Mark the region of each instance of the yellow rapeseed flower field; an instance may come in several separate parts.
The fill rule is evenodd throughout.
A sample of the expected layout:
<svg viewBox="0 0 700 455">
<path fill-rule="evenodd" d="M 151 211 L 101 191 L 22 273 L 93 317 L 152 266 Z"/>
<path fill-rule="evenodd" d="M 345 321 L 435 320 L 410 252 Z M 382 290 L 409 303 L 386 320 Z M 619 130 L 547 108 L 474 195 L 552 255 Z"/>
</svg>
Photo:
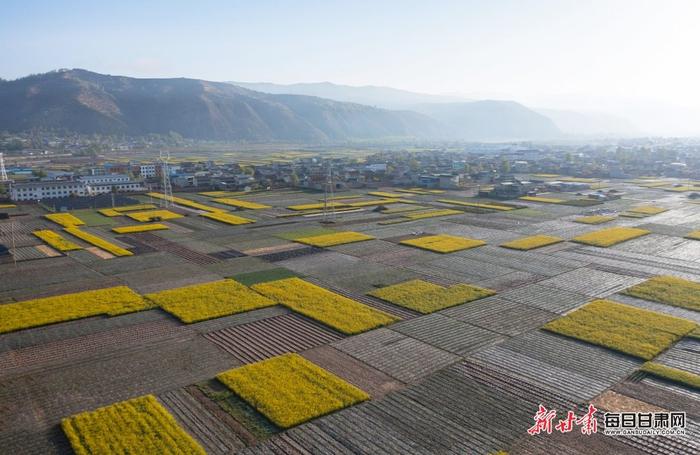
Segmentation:
<svg viewBox="0 0 700 455">
<path fill-rule="evenodd" d="M 241 208 L 254 210 L 271 208 L 271 206 L 243 200 L 231 198 L 216 198 L 212 201 L 222 204 Z"/>
<path fill-rule="evenodd" d="M 506 206 L 486 203 L 474 202 L 455 200 L 449 199 L 438 199 L 437 202 L 453 205 L 472 207 L 486 209 L 501 211 L 509 211 L 515 209 L 512 207 Z"/>
<path fill-rule="evenodd" d="M 518 239 L 500 244 L 501 247 L 518 250 L 530 250 L 554 244 L 559 243 L 564 241 L 564 239 L 558 237 L 545 235 L 536 235 Z"/>
<path fill-rule="evenodd" d="M 628 210 L 630 212 L 640 214 L 649 215 L 653 215 L 665 212 L 669 209 L 667 209 L 660 207 L 647 205 L 643 206 L 639 206 Z"/>
<path fill-rule="evenodd" d="M 624 290 L 625 294 L 642 299 L 654 301 L 674 306 L 700 311 L 700 283 L 672 276 L 658 276 Z"/>
<path fill-rule="evenodd" d="M 206 455 L 205 451 L 194 438 L 187 433 L 152 394 L 117 403 L 91 411 L 83 412 L 61 420 L 61 425 L 76 455 L 146 454 Z"/>
<path fill-rule="evenodd" d="M 282 428 L 289 428 L 313 419 L 369 399 L 368 394 L 333 374 L 321 368 L 297 354 L 286 354 L 230 370 L 217 375 L 218 379 L 230 389 L 278 426 Z"/>
<path fill-rule="evenodd" d="M 400 202 L 408 202 L 404 200 L 392 198 L 388 198 L 384 199 L 380 199 L 367 201 L 353 202 L 347 203 L 343 206 L 356 208 L 361 207 L 365 207 L 381 205 L 385 205 L 394 204 Z"/>
<path fill-rule="evenodd" d="M 123 226 L 113 227 L 112 230 L 113 232 L 121 234 L 132 233 L 144 232 L 158 230 L 163 230 L 170 229 L 166 225 L 158 223 L 152 224 L 147 224 L 127 226 Z"/>
<path fill-rule="evenodd" d="M 578 217 L 572 221 L 585 224 L 594 224 L 592 225 L 600 224 L 614 220 L 616 218 L 613 216 L 592 215 L 588 216 Z"/>
<path fill-rule="evenodd" d="M 292 205 L 287 207 L 287 209 L 297 211 L 315 210 L 324 208 L 324 203 L 315 203 Z M 327 207 L 339 208 L 347 206 L 346 204 L 339 202 L 328 202 Z"/>
<path fill-rule="evenodd" d="M 464 212 L 459 210 L 447 209 L 440 210 L 433 210 L 413 213 L 409 213 L 403 216 L 403 217 L 411 220 L 415 220 L 429 218 L 446 216 L 464 214 Z"/>
<path fill-rule="evenodd" d="M 84 231 L 83 231 L 76 227 L 68 227 L 63 229 L 70 234 L 76 237 L 110 253 L 116 256 L 130 256 L 134 254 L 130 251 L 120 247 L 99 237 Z"/>
<path fill-rule="evenodd" d="M 152 307 L 143 298 L 124 285 L 104 289 L 67 294 L 0 305 L 0 333 L 8 332 L 93 316 L 104 314 L 111 316 L 144 310 Z"/>
<path fill-rule="evenodd" d="M 135 211 L 139 211 L 155 209 L 157 207 L 153 204 L 144 203 L 146 204 L 135 204 L 131 205 L 114 207 L 113 210 L 120 213 L 124 212 Z"/>
<path fill-rule="evenodd" d="M 64 227 L 80 226 L 85 224 L 82 220 L 75 216 L 71 214 L 67 213 L 54 213 L 45 215 L 45 218 L 60 225 Z"/>
<path fill-rule="evenodd" d="M 82 249 L 80 246 L 66 239 L 59 234 L 51 230 L 38 230 L 33 232 L 33 236 L 34 235 L 45 242 L 50 246 L 54 248 L 59 251 L 70 251 Z"/>
<path fill-rule="evenodd" d="M 378 191 L 373 191 L 375 192 L 369 192 L 366 194 L 373 196 L 385 198 L 400 198 L 403 196 L 399 193 L 395 193 Z"/>
<path fill-rule="evenodd" d="M 189 323 L 226 316 L 274 305 L 277 303 L 257 293 L 245 286 L 233 280 L 228 279 L 213 282 L 172 289 L 145 295 L 147 299 L 179 318 L 182 322 Z"/>
<path fill-rule="evenodd" d="M 344 231 L 330 234 L 326 234 L 295 238 L 293 241 L 319 247 L 326 247 L 375 239 L 374 237 L 361 233 L 350 231 Z"/>
<path fill-rule="evenodd" d="M 230 213 L 220 212 L 208 213 L 202 213 L 200 216 L 224 223 L 232 225 L 240 225 L 254 223 L 255 221 L 251 219 L 238 216 Z"/>
<path fill-rule="evenodd" d="M 159 220 L 166 220 L 182 218 L 184 216 L 177 213 L 172 212 L 168 210 L 150 210 L 152 211 L 133 212 L 125 214 L 131 218 L 137 221 L 142 222 L 149 222 Z"/>
<path fill-rule="evenodd" d="M 679 369 L 653 362 L 646 362 L 640 369 L 640 370 L 658 377 L 673 381 L 690 386 L 691 388 L 700 389 L 700 375 Z"/>
<path fill-rule="evenodd" d="M 399 243 L 441 253 L 448 253 L 477 247 L 485 245 L 487 243 L 481 240 L 480 240 L 443 234 L 439 235 L 426 236 L 413 239 L 404 240 Z"/>
<path fill-rule="evenodd" d="M 700 230 L 695 230 L 697 231 L 693 231 L 685 235 L 685 238 L 695 240 L 700 240 Z"/>
<path fill-rule="evenodd" d="M 16 204 L 0 204 L 0 209 L 6 209 L 15 208 L 17 207 Z"/>
<path fill-rule="evenodd" d="M 596 300 L 565 316 L 545 324 L 544 329 L 556 333 L 592 343 L 648 360 L 653 358 L 685 335 L 694 330 L 698 326 L 695 322 L 606 300 Z"/>
<path fill-rule="evenodd" d="M 224 212 L 225 210 L 209 206 L 193 201 L 183 198 L 172 196 L 174 197 L 166 197 L 163 193 L 151 192 L 145 194 L 151 197 L 163 200 L 167 200 L 174 203 L 178 205 L 184 206 L 195 209 L 213 213 L 220 212 Z"/>
<path fill-rule="evenodd" d="M 595 246 L 604 247 L 608 247 L 632 239 L 646 235 L 650 233 L 650 231 L 638 228 L 622 227 L 613 227 L 584 234 L 573 238 L 572 241 L 579 243 Z"/>
<path fill-rule="evenodd" d="M 288 278 L 252 285 L 253 289 L 266 296 L 295 311 L 329 326 L 345 334 L 354 334 L 363 332 L 395 322 L 398 318 L 330 291 L 298 278 Z"/>
<path fill-rule="evenodd" d="M 552 198 L 545 197 L 531 196 L 524 196 L 519 198 L 519 199 L 527 201 L 536 202 L 547 203 L 558 204 L 566 201 L 562 200 L 564 199 Z"/>
<path fill-rule="evenodd" d="M 447 288 L 421 280 L 417 279 L 377 289 L 367 294 L 395 304 L 412 309 L 421 313 L 426 314 L 436 311 L 496 294 L 493 290 L 465 284 L 457 284 Z"/>
<path fill-rule="evenodd" d="M 105 208 L 107 209 L 99 209 L 98 212 L 99 213 L 104 216 L 111 217 L 121 216 L 124 214 L 110 208 Z"/>
</svg>

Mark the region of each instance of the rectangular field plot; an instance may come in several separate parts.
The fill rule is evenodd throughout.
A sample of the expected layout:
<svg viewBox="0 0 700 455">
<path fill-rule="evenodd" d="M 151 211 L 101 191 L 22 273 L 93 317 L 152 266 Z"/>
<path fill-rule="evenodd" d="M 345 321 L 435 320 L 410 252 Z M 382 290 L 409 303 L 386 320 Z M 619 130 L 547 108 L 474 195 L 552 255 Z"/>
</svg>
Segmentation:
<svg viewBox="0 0 700 455">
<path fill-rule="evenodd" d="M 346 334 L 352 334 L 359 333 L 394 322 L 398 320 L 393 316 L 330 291 L 298 278 L 289 278 L 254 285 L 253 289 L 262 294 L 299 313 L 318 321 Z"/>
<path fill-rule="evenodd" d="M 296 354 L 287 354 L 231 370 L 217 375 L 218 379 L 234 392 L 281 428 L 288 428 L 369 399 L 366 393 Z"/>
<path fill-rule="evenodd" d="M 493 295 L 496 291 L 463 284 L 457 284 L 447 288 L 421 280 L 409 281 L 378 289 L 368 294 L 381 299 L 425 314 Z"/>
<path fill-rule="evenodd" d="M 513 336 L 523 332 L 537 328 L 556 317 L 554 313 L 537 308 L 502 299 L 498 297 L 491 297 L 447 309 L 440 312 L 441 314 L 481 328 L 505 335 Z"/>
<path fill-rule="evenodd" d="M 349 231 L 337 232 L 329 234 L 324 234 L 307 237 L 301 237 L 293 239 L 294 241 L 317 247 L 326 247 L 345 244 L 365 241 L 374 239 L 374 237 L 361 233 Z"/>
<path fill-rule="evenodd" d="M 585 295 L 552 287 L 545 286 L 538 284 L 529 285 L 499 293 L 500 298 L 546 310 L 554 313 L 563 314 L 588 302 L 591 299 Z"/>
<path fill-rule="evenodd" d="M 340 377 L 346 381 L 369 393 L 371 397 L 375 399 L 380 398 L 389 393 L 404 388 L 403 384 L 390 376 L 377 370 L 366 364 L 328 345 L 324 345 L 302 352 L 300 355 L 326 370 Z"/>
<path fill-rule="evenodd" d="M 558 237 L 543 235 L 536 235 L 517 239 L 509 242 L 503 243 L 499 246 L 517 250 L 530 250 L 554 244 L 565 241 Z"/>
<path fill-rule="evenodd" d="M 204 449 L 180 427 L 170 413 L 151 394 L 76 415 L 62 420 L 62 426 L 76 453 L 85 454 L 140 453 L 205 454 Z"/>
<path fill-rule="evenodd" d="M 582 268 L 573 271 L 567 272 L 540 282 L 538 284 L 548 287 L 552 287 L 590 296 L 595 297 L 604 297 L 620 291 L 641 282 L 644 279 L 588 268 Z"/>
<path fill-rule="evenodd" d="M 536 252 L 523 252 L 505 249 L 499 247 L 487 245 L 483 247 L 456 253 L 456 256 L 463 257 L 488 264 L 493 264 L 512 269 L 547 276 L 554 276 L 576 268 L 582 267 L 587 264 L 582 260 L 557 257 Z"/>
<path fill-rule="evenodd" d="M 407 383 L 417 381 L 446 366 L 458 360 L 457 356 L 418 340 L 387 329 L 380 329 L 335 342 L 333 346 L 338 349 L 403 382 Z"/>
<path fill-rule="evenodd" d="M 167 290 L 147 295 L 145 297 L 168 312 L 174 315 L 183 322 L 190 323 L 234 314 L 274 305 L 275 302 L 253 291 L 247 287 L 233 280 L 224 280 L 214 282 Z"/>
<path fill-rule="evenodd" d="M 700 311 L 700 283 L 671 276 L 658 276 L 626 289 L 624 293 L 637 298 L 654 301 L 697 311 Z"/>
<path fill-rule="evenodd" d="M 144 310 L 152 306 L 130 289 L 124 286 L 110 288 L 18 302 L 10 304 L 0 305 L 0 333 L 3 333 L 60 322 L 104 314 L 111 316 Z"/>
<path fill-rule="evenodd" d="M 399 243 L 440 253 L 449 253 L 477 247 L 485 245 L 485 241 L 461 237 L 446 235 L 436 235 L 432 236 L 427 236 L 414 239 L 404 240 Z"/>
<path fill-rule="evenodd" d="M 700 375 L 700 339 L 684 338 L 669 349 L 657 357 L 654 361 L 661 364 Z"/>
<path fill-rule="evenodd" d="M 575 222 L 587 224 L 594 224 L 592 225 L 602 224 L 613 220 L 616 218 L 613 216 L 590 215 L 592 216 L 587 216 L 579 217 L 573 220 Z"/>
<path fill-rule="evenodd" d="M 245 443 L 221 418 L 221 414 L 217 414 L 218 409 L 207 406 L 202 403 L 207 397 L 190 387 L 172 391 L 159 395 L 158 398 L 175 418 L 179 421 L 186 431 L 193 435 L 201 444 L 208 455 L 224 455 L 233 453 L 245 447 Z"/>
<path fill-rule="evenodd" d="M 303 317 L 293 314 L 287 314 L 226 328 L 208 333 L 205 337 L 219 346 L 243 363 L 251 363 L 271 357 L 291 352 L 298 352 L 341 339 L 341 335 L 337 333 Z"/>
<path fill-rule="evenodd" d="M 649 234 L 650 231 L 636 228 L 624 227 L 613 227 L 581 235 L 573 238 L 572 241 L 589 245 L 601 247 L 609 247 L 625 241 Z"/>
<path fill-rule="evenodd" d="M 648 360 L 653 358 L 688 333 L 696 328 L 697 324 L 691 321 L 657 313 L 606 300 L 596 300 L 568 315 L 546 324 L 543 328 L 549 331 L 585 341 Z"/>
<path fill-rule="evenodd" d="M 392 325 L 391 330 L 395 331 L 424 342 L 430 345 L 457 355 L 463 356 L 482 347 L 504 339 L 501 335 L 439 314 L 432 314 L 427 316 L 415 318 Z"/>
</svg>

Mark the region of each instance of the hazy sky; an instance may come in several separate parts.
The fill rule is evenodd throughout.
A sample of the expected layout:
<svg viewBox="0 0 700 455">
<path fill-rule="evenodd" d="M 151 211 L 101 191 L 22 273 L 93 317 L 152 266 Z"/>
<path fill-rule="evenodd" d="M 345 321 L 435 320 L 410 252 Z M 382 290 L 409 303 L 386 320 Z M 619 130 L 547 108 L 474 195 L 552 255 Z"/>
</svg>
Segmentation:
<svg viewBox="0 0 700 455">
<path fill-rule="evenodd" d="M 106 73 L 145 77 L 191 77 L 215 80 L 264 81 L 282 83 L 325 81 L 354 85 L 382 85 L 430 93 L 459 93 L 473 96 L 516 99 L 534 105 L 609 110 L 629 106 L 662 104 L 700 111 L 700 61 L 696 52 L 700 38 L 700 1 L 589 0 L 447 1 L 232 1 L 121 1 L 117 2 L 4 0 L 0 8 L 0 77 L 11 79 L 52 69 L 78 67 Z"/>
</svg>

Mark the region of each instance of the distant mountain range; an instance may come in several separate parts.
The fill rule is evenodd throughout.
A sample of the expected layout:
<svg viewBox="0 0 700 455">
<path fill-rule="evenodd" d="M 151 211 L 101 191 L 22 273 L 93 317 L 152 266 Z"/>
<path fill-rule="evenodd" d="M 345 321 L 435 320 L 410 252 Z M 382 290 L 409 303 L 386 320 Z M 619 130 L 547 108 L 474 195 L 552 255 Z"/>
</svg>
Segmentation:
<svg viewBox="0 0 700 455">
<path fill-rule="evenodd" d="M 413 112 L 395 111 L 307 96 L 266 94 L 228 84 L 181 78 L 173 79 L 143 79 L 104 75 L 83 70 L 63 70 L 0 83 L 0 130 L 21 131 L 37 127 L 66 129 L 77 132 L 140 135 L 151 133 L 166 134 L 173 131 L 190 138 L 223 140 L 320 142 L 395 137 L 439 137 L 442 133 L 440 124 L 424 115 Z"/>
<path fill-rule="evenodd" d="M 106 75 L 78 69 L 56 71 L 9 81 L 0 81 L 0 130 L 23 131 L 35 128 L 52 128 L 84 133 L 123 134 L 134 136 L 176 132 L 187 138 L 214 140 L 259 142 L 282 141 L 316 143 L 401 138 L 494 141 L 552 139 L 562 137 L 562 129 L 544 112 L 537 112 L 513 101 L 470 101 L 458 97 L 422 94 L 384 87 L 352 87 L 328 83 L 283 85 L 263 83 L 230 83 L 181 78 L 146 79 Z M 569 123 L 576 123 L 576 117 L 568 116 Z"/>
</svg>

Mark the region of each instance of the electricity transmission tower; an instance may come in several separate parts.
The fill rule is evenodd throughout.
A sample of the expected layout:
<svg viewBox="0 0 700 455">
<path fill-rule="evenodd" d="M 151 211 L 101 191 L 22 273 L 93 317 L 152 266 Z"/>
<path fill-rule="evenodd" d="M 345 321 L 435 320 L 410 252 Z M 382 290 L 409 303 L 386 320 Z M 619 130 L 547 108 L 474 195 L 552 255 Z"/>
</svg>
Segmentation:
<svg viewBox="0 0 700 455">
<path fill-rule="evenodd" d="M 326 182 L 324 186 L 324 195 L 323 218 L 324 223 L 335 222 L 336 214 L 334 200 L 334 190 L 333 175 L 332 166 L 329 166 Z"/>
<path fill-rule="evenodd" d="M 161 151 L 160 154 L 161 169 L 162 179 L 162 188 L 164 196 L 162 200 L 162 205 L 166 208 L 171 204 L 173 199 L 172 188 L 170 180 L 170 169 L 169 171 L 170 151 L 165 152 Z"/>
<path fill-rule="evenodd" d="M 6 171 L 3 155 L 4 154 L 0 152 L 0 182 L 5 182 L 9 181 L 8 175 Z"/>
</svg>

